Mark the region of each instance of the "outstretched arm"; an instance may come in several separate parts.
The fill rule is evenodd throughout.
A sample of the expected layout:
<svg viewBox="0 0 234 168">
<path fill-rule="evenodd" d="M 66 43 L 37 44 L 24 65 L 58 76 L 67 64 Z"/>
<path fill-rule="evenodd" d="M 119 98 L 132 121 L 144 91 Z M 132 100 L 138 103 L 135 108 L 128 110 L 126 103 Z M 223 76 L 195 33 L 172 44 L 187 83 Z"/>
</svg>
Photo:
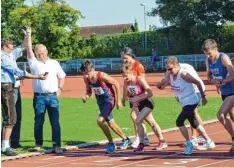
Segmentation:
<svg viewBox="0 0 234 168">
<path fill-rule="evenodd" d="M 31 29 L 32 28 L 28 27 L 27 27 L 25 32 L 24 30 L 24 32 L 26 36 L 26 42 L 27 56 L 28 59 L 35 59 L 35 55 L 34 55 L 32 47 L 31 33 Z"/>
<path fill-rule="evenodd" d="M 166 86 L 170 84 L 170 75 L 168 71 L 167 70 L 164 74 L 164 76 L 161 80 L 160 82 L 156 83 L 156 87 L 161 90 L 163 90 Z"/>
</svg>

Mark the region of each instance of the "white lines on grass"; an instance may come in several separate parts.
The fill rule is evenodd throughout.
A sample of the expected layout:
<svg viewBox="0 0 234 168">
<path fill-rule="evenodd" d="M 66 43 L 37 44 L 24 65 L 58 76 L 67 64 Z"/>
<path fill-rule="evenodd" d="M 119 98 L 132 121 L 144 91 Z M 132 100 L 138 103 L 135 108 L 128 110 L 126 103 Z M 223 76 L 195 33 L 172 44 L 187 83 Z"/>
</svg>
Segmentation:
<svg viewBox="0 0 234 168">
<path fill-rule="evenodd" d="M 54 156 L 52 157 L 51 157 L 43 159 L 41 160 L 50 160 L 66 157 L 64 156 Z"/>
<path fill-rule="evenodd" d="M 230 160 L 221 160 L 223 161 L 214 162 L 207 164 L 196 167 L 197 168 L 208 166 L 213 165 L 224 162 L 228 161 Z"/>
</svg>

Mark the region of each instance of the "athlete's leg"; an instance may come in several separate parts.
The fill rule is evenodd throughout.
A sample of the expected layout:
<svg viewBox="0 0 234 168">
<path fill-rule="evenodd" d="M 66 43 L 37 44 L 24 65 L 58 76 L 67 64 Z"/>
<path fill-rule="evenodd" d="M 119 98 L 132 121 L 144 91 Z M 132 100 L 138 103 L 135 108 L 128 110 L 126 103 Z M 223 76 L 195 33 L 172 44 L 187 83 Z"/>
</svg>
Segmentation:
<svg viewBox="0 0 234 168">
<path fill-rule="evenodd" d="M 136 119 L 136 122 L 138 134 L 140 139 L 140 143 L 144 143 L 144 137 L 145 131 L 143 126 L 143 122 L 150 113 L 151 113 L 152 109 L 146 107 L 142 109 L 139 113 Z"/>
<path fill-rule="evenodd" d="M 199 124 L 199 125 L 203 125 L 203 122 L 201 118 L 199 113 L 198 112 L 198 108 L 196 108 L 194 112 L 195 117 Z M 194 129 L 191 125 L 191 131 L 192 137 L 197 137 L 198 136 L 197 133 L 196 129 Z"/>
<path fill-rule="evenodd" d="M 234 113 L 233 112 L 234 100 L 234 96 L 230 96 L 226 98 L 225 99 L 218 112 L 217 115 L 218 120 L 221 122 L 224 127 L 233 138 L 234 134 L 234 133 L 231 121 L 228 117 L 227 119 L 227 115 L 229 112 L 230 116 Z"/>
<path fill-rule="evenodd" d="M 146 121 L 150 126 L 159 140 L 161 141 L 165 141 L 164 140 L 160 126 L 158 125 L 153 116 L 151 112 L 146 118 L 145 121 L 146 119 Z M 143 111 L 145 109 L 144 107 Z"/>
<path fill-rule="evenodd" d="M 97 123 L 105 135 L 108 140 L 109 143 L 114 143 L 113 140 L 112 135 L 111 137 L 111 133 L 107 124 L 105 121 L 105 120 L 102 116 L 98 116 L 97 121 Z"/>
<path fill-rule="evenodd" d="M 131 118 L 133 122 L 134 126 L 135 134 L 137 138 L 138 134 L 136 122 L 137 115 L 138 111 L 137 113 L 133 108 L 131 111 Z M 141 124 L 143 124 L 144 132 L 145 132 L 144 136 L 147 137 L 147 132 L 146 127 L 144 123 Z"/>
</svg>

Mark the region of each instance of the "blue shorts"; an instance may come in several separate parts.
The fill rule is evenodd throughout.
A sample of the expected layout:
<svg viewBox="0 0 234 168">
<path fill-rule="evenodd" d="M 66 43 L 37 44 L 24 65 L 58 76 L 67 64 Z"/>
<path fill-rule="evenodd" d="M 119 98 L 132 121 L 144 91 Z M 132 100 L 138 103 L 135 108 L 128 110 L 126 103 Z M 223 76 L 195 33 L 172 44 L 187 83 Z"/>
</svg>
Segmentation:
<svg viewBox="0 0 234 168">
<path fill-rule="evenodd" d="M 100 112 L 99 116 L 103 117 L 105 120 L 106 121 L 108 122 L 113 119 L 112 111 L 115 105 L 115 102 L 105 102 L 103 103 L 98 103 L 99 108 Z"/>
</svg>

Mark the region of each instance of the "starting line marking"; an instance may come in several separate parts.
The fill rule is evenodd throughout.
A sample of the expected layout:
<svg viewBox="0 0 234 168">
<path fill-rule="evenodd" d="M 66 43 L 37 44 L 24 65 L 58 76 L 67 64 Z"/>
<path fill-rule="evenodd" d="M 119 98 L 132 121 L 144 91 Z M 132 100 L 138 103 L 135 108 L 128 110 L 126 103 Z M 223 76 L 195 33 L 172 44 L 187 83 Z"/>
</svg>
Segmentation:
<svg viewBox="0 0 234 168">
<path fill-rule="evenodd" d="M 224 161 L 220 161 L 207 164 L 196 167 L 197 168 L 208 166 L 220 163 L 225 162 L 230 160 L 222 160 Z"/>
<path fill-rule="evenodd" d="M 47 158 L 45 159 L 41 159 L 44 160 L 50 160 L 66 157 L 64 156 L 54 156 L 52 157 Z"/>
<path fill-rule="evenodd" d="M 200 159 L 177 159 L 177 160 L 170 162 L 165 162 L 162 164 L 172 165 L 185 164 L 192 162 L 195 162 L 199 160 Z"/>
<path fill-rule="evenodd" d="M 82 164 L 87 166 L 88 165 L 93 165 L 97 166 L 97 165 L 96 163 L 69 163 L 73 165 L 80 164 Z M 105 166 L 106 165 L 107 166 L 114 165 L 110 163 L 99 163 L 98 165 L 99 165 Z"/>
</svg>

